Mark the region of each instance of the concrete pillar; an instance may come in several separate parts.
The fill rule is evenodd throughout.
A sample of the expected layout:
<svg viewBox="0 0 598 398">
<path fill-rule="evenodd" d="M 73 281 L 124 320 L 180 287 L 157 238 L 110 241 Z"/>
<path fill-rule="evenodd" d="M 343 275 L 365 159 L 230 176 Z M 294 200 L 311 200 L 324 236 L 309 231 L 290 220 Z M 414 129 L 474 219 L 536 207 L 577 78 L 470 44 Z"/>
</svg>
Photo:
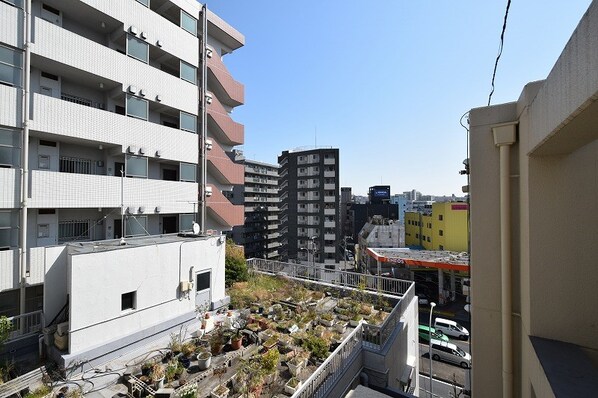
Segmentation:
<svg viewBox="0 0 598 398">
<path fill-rule="evenodd" d="M 443 304 L 445 303 L 444 294 L 444 281 L 443 270 L 439 268 L 438 271 L 438 280 L 439 304 Z"/>
<path fill-rule="evenodd" d="M 456 295 L 456 281 L 455 272 L 456 271 L 452 270 L 450 272 L 450 285 L 451 301 L 455 301 Z"/>
</svg>

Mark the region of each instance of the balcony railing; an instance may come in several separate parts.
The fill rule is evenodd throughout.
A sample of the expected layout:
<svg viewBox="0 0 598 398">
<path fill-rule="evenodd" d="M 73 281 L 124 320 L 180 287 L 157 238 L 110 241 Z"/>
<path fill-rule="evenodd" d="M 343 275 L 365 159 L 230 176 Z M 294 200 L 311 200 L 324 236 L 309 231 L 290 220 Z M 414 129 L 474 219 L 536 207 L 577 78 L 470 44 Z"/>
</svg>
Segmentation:
<svg viewBox="0 0 598 398">
<path fill-rule="evenodd" d="M 70 102 L 82 105 L 99 109 L 105 110 L 106 108 L 104 103 L 99 103 L 83 97 L 81 97 L 74 95 L 65 93 L 61 93 L 61 99 Z"/>
<path fill-rule="evenodd" d="M 97 165 L 96 161 L 88 159 L 75 158 L 71 157 L 61 156 L 59 159 L 59 172 L 75 173 L 84 174 L 89 174 L 93 175 L 98 174 L 96 165 Z"/>
<path fill-rule="evenodd" d="M 12 326 L 8 336 L 8 341 L 13 341 L 25 338 L 34 335 L 39 334 L 42 328 L 42 313 L 44 312 L 40 310 L 33 312 L 8 318 Z"/>
</svg>

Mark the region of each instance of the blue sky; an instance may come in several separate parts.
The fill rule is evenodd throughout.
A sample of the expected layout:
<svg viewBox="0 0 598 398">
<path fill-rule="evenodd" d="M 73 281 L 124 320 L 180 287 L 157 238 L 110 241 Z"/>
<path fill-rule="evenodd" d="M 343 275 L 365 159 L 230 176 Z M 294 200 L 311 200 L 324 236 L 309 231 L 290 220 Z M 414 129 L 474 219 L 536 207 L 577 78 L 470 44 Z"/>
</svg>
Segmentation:
<svg viewBox="0 0 598 398">
<path fill-rule="evenodd" d="M 340 148 L 340 186 L 352 186 L 354 194 L 366 194 L 368 186 L 380 184 L 391 185 L 392 194 L 415 189 L 427 194 L 460 194 L 466 179 L 458 174 L 466 155 L 466 131 L 458 124 L 462 114 L 472 108 L 486 105 L 507 1 L 465 0 L 460 1 L 338 0 L 316 1 L 215 0 L 207 4 L 209 8 L 246 36 L 246 46 L 223 58 L 234 78 L 245 84 L 245 105 L 235 109 L 233 119 L 245 125 L 245 156 L 252 159 L 275 164 L 282 150 L 313 146 L 331 146 Z M 515 101 L 526 82 L 545 79 L 592 0 L 513 0 L 510 8 L 503 53 L 499 63 L 492 104 Z"/>
</svg>

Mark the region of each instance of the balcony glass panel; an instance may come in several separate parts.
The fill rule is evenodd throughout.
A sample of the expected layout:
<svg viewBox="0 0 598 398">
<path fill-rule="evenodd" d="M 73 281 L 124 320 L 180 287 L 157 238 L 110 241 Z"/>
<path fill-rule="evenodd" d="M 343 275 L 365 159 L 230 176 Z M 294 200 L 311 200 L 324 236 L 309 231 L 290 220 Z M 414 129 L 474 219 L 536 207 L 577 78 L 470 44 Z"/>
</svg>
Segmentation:
<svg viewBox="0 0 598 398">
<path fill-rule="evenodd" d="M 149 8 L 150 4 L 150 0 L 136 0 L 140 3 Z"/>
<path fill-rule="evenodd" d="M 181 130 L 187 131 L 195 133 L 197 128 L 197 125 L 196 116 L 184 112 L 180 112 L 180 120 Z"/>
<path fill-rule="evenodd" d="M 130 35 L 127 35 L 127 55 L 137 59 L 145 63 L 148 63 L 149 57 L 149 45 L 146 43 Z"/>
<path fill-rule="evenodd" d="M 130 116 L 144 120 L 148 120 L 148 101 L 134 96 L 127 95 L 126 108 L 126 112 L 127 116 Z"/>
<path fill-rule="evenodd" d="M 22 51 L 13 49 L 0 45 L 0 82 L 19 87 L 21 86 L 21 81 L 22 75 L 21 71 L 22 67 Z"/>
<path fill-rule="evenodd" d="M 180 181 L 196 182 L 196 165 L 192 164 L 185 163 L 181 163 L 180 166 Z"/>
<path fill-rule="evenodd" d="M 147 216 L 128 216 L 126 222 L 126 236 L 137 236 L 150 235 L 147 231 Z"/>
<path fill-rule="evenodd" d="M 197 20 L 185 12 L 181 10 L 181 16 L 180 23 L 182 28 L 195 36 L 197 36 Z"/>
<path fill-rule="evenodd" d="M 184 80 L 188 81 L 194 84 L 196 84 L 196 68 L 189 64 L 183 61 L 180 61 L 180 78 Z"/>
<path fill-rule="evenodd" d="M 147 158 L 139 156 L 126 156 L 126 164 L 125 168 L 127 177 L 140 177 L 147 178 L 147 171 L 148 169 Z"/>
</svg>

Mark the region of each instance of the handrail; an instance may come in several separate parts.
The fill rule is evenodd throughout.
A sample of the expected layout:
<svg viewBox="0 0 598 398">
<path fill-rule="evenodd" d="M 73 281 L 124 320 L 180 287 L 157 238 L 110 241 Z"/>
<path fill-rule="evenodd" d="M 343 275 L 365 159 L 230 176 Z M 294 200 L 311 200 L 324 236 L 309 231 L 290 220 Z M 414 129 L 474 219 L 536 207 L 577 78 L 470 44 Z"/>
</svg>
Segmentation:
<svg viewBox="0 0 598 398">
<path fill-rule="evenodd" d="M 13 324 L 7 341 L 16 341 L 39 333 L 42 329 L 42 317 L 43 311 L 40 310 L 28 313 L 7 318 Z"/>
<path fill-rule="evenodd" d="M 357 356 L 361 357 L 360 353 L 362 349 L 362 324 L 359 324 L 334 351 L 301 386 L 292 396 L 292 398 L 317 398 L 326 396 L 329 391 L 336 383 L 340 378 L 346 369 L 350 367 Z"/>
</svg>

